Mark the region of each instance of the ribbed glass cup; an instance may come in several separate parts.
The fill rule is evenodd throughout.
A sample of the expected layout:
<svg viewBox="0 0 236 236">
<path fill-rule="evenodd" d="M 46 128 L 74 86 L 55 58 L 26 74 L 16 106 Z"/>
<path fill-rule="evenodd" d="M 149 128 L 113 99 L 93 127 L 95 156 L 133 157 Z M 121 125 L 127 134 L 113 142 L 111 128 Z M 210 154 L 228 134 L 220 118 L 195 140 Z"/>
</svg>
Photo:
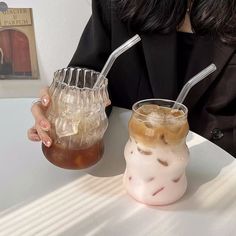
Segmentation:
<svg viewBox="0 0 236 236">
<path fill-rule="evenodd" d="M 68 169 L 81 169 L 89 167 L 98 162 L 102 157 L 104 149 L 103 137 L 108 125 L 108 120 L 105 112 L 105 108 L 110 102 L 107 87 L 108 82 L 106 78 L 103 79 L 99 86 L 94 88 L 94 85 L 99 75 L 99 72 L 83 68 L 65 68 L 55 72 L 53 81 L 49 89 L 49 93 L 51 96 L 51 102 L 48 110 L 47 111 L 47 118 L 51 123 L 51 127 L 49 134 L 53 141 L 52 145 L 49 148 L 42 144 L 42 149 L 45 156 L 50 162 L 57 166 Z"/>
</svg>

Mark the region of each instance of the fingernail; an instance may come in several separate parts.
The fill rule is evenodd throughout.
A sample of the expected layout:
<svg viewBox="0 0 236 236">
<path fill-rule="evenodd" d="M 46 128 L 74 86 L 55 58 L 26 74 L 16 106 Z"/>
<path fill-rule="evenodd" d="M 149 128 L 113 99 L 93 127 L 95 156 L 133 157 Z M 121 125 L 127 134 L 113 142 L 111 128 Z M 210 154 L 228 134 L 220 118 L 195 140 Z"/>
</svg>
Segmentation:
<svg viewBox="0 0 236 236">
<path fill-rule="evenodd" d="M 51 143 L 52 142 L 48 141 L 44 140 L 43 142 L 45 146 L 50 147 Z"/>
<path fill-rule="evenodd" d="M 48 123 L 47 125 L 47 121 L 46 123 L 43 119 L 40 123 L 41 128 L 48 130 L 49 128 Z"/>
<path fill-rule="evenodd" d="M 49 101 L 47 97 L 43 97 L 41 101 L 42 101 L 42 104 L 46 106 L 48 104 L 48 100 Z"/>
</svg>

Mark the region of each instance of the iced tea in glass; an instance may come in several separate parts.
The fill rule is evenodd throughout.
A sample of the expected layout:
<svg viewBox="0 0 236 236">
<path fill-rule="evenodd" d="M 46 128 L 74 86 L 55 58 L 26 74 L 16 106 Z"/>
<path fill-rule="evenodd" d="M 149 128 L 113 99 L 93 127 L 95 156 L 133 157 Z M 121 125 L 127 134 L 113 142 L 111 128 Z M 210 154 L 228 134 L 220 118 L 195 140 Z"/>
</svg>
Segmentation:
<svg viewBox="0 0 236 236">
<path fill-rule="evenodd" d="M 57 166 L 68 169 L 81 169 L 89 167 L 98 162 L 102 157 L 104 150 L 103 136 L 108 126 L 108 120 L 105 111 L 105 107 L 110 103 L 107 88 L 108 80 L 104 77 L 98 87 L 94 88 L 94 85 L 100 73 L 92 70 L 80 68 L 66 68 L 55 72 L 53 81 L 50 87 L 49 92 L 51 96 L 51 103 L 47 113 L 48 120 L 51 122 L 51 128 L 49 134 L 53 141 L 52 145 L 49 148 L 42 144 L 42 149 L 45 156 L 50 162 Z"/>
</svg>

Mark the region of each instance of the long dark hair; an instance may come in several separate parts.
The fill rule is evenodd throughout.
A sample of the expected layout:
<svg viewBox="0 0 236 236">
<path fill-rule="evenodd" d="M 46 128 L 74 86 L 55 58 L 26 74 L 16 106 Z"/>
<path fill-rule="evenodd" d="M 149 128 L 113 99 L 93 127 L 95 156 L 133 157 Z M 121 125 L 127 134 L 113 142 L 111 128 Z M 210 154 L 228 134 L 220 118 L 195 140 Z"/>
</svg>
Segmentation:
<svg viewBox="0 0 236 236">
<path fill-rule="evenodd" d="M 144 33 L 158 32 L 164 34 L 172 32 L 183 22 L 188 6 L 188 0 L 116 0 L 118 7 L 118 14 L 122 21 L 137 32 Z M 236 0 L 192 0 L 192 5 L 189 13 L 193 30 L 200 35 L 207 35 L 217 36 L 224 42 L 228 44 L 236 45 Z"/>
</svg>

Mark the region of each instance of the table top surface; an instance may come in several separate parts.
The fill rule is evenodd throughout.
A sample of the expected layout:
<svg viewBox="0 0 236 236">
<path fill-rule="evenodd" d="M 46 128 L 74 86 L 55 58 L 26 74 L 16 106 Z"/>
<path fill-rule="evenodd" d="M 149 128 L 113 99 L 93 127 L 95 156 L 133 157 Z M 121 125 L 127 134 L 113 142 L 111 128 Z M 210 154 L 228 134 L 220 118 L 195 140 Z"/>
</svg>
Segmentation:
<svg viewBox="0 0 236 236">
<path fill-rule="evenodd" d="M 41 151 L 41 143 L 32 143 L 27 138 L 27 129 L 33 125 L 33 119 L 30 113 L 31 104 L 33 99 L 0 99 L 0 106 L 1 116 L 0 121 L 0 158 L 1 162 L 0 169 L 0 235 L 66 235 L 70 236 L 77 235 L 125 236 L 162 235 L 228 235 L 235 235 L 236 227 L 235 223 L 236 213 L 236 163 L 234 158 L 223 150 L 207 140 L 192 132 L 189 133 L 187 141 L 190 151 L 190 162 L 187 168 L 188 188 L 186 193 L 182 199 L 175 203 L 167 206 L 157 207 L 146 206 L 135 201 L 127 195 L 122 183 L 122 177 L 125 167 L 125 161 L 123 155 L 124 146 L 128 138 L 127 124 L 131 111 L 115 107 L 109 119 L 109 126 L 105 136 L 105 150 L 104 157 L 94 166 L 86 170 L 65 170 L 54 166 L 45 159 Z"/>
</svg>

